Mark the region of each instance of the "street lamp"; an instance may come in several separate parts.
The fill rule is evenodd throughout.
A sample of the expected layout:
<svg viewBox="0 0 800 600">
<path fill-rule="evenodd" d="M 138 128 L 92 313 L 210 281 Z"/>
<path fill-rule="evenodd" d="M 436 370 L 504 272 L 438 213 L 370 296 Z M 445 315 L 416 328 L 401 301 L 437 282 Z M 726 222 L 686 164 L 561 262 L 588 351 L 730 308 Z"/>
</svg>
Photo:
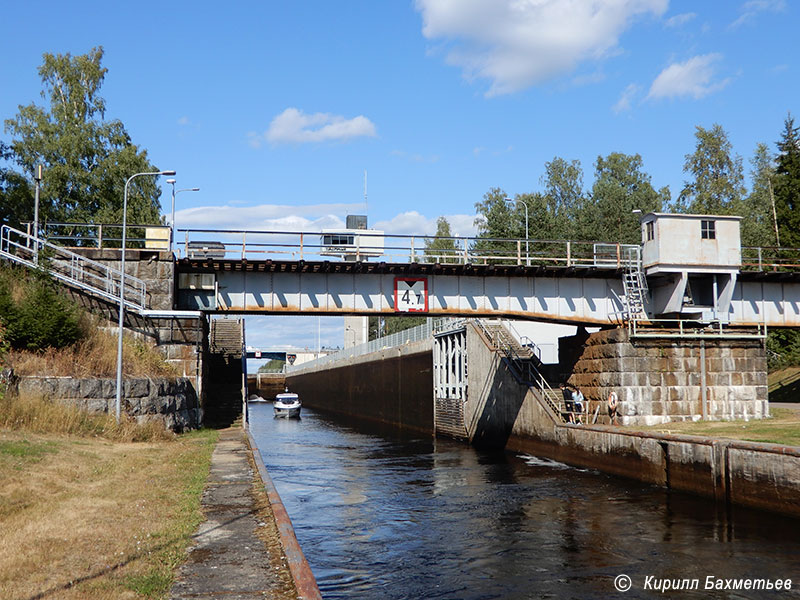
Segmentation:
<svg viewBox="0 0 800 600">
<path fill-rule="evenodd" d="M 119 304 L 118 335 L 117 363 L 116 376 L 116 402 L 115 406 L 116 420 L 119 424 L 121 415 L 122 371 L 123 334 L 124 312 L 124 294 L 125 270 L 127 214 L 127 206 L 128 186 L 133 179 L 140 176 L 158 176 L 162 175 L 171 176 L 175 175 L 177 171 L 171 170 L 137 173 L 127 179 L 124 187 L 123 206 L 122 238 L 121 251 L 120 285 Z"/>
<path fill-rule="evenodd" d="M 168 179 L 166 182 L 172 185 L 172 198 L 171 211 L 170 234 L 170 253 L 173 249 L 175 214 L 175 207 L 176 195 L 182 192 L 189 191 L 191 192 L 200 191 L 199 187 L 179 189 L 176 192 L 175 187 L 176 179 Z"/>
<path fill-rule="evenodd" d="M 523 202 L 523 205 L 525 209 L 525 228 L 526 250 L 526 265 L 530 267 L 529 248 L 529 239 L 528 216 L 528 210 L 527 203 Z M 514 203 L 516 209 L 519 204 L 519 200 L 514 200 L 510 198 L 505 198 L 505 202 L 510 203 Z"/>
</svg>

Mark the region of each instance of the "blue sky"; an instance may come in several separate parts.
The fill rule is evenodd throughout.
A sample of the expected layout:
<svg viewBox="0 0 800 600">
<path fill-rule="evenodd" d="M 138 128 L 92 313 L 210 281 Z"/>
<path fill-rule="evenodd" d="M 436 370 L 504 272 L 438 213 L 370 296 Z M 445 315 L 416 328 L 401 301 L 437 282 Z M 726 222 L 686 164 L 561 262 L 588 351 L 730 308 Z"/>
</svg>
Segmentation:
<svg viewBox="0 0 800 600">
<path fill-rule="evenodd" d="M 501 187 L 510 195 L 538 190 L 545 163 L 556 156 L 582 161 L 585 187 L 591 187 L 594 160 L 611 152 L 640 153 L 655 187 L 669 186 L 674 197 L 682 187 L 684 155 L 693 151 L 695 127 L 720 123 L 747 166 L 757 142 L 777 142 L 788 111 L 798 114 L 798 8 L 786 0 L 695 1 L 641 0 L 430 0 L 429 1 L 173 2 L 145 11 L 136 3 L 74 2 L 5 3 L 0 41 L 0 118 L 14 117 L 18 104 L 41 103 L 38 70 L 43 52 L 81 54 L 100 44 L 105 50 L 107 118 L 119 118 L 159 168 L 177 170 L 178 187 L 201 187 L 201 192 L 179 195 L 177 226 L 308 230 L 341 224 L 348 213 L 363 213 L 363 172 L 368 170 L 369 224 L 392 233 L 433 233 L 437 216 L 446 215 L 459 235 L 473 234 L 474 206 L 491 187 Z M 292 334 L 302 345 L 316 345 L 316 319 L 309 319 Z M 341 321 L 332 320 L 322 343 L 341 344 Z M 168 185 L 161 202 L 168 209 Z"/>
</svg>

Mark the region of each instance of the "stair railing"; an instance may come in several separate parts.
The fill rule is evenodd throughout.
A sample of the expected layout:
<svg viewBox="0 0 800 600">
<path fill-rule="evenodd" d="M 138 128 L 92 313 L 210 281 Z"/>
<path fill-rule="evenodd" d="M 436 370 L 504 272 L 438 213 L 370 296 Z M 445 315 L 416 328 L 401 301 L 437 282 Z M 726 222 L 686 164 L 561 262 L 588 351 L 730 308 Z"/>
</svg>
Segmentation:
<svg viewBox="0 0 800 600">
<path fill-rule="evenodd" d="M 112 302 L 119 302 L 121 272 L 116 269 L 6 225 L 0 227 L 0 257 L 32 269 L 41 269 L 60 281 Z M 125 274 L 123 299 L 126 307 L 137 311 L 146 310 L 146 284 L 141 279 Z"/>
<path fill-rule="evenodd" d="M 564 422 L 563 411 L 557 399 L 559 394 L 551 387 L 546 379 L 536 367 L 530 357 L 521 356 L 514 347 L 500 332 L 499 328 L 503 328 L 510 337 L 511 335 L 502 323 L 498 323 L 494 329 L 490 329 L 482 319 L 473 320 L 493 346 L 495 350 L 501 354 L 515 379 L 521 384 L 534 388 L 539 392 L 539 396 L 545 401 L 554 412 L 558 419 Z"/>
</svg>

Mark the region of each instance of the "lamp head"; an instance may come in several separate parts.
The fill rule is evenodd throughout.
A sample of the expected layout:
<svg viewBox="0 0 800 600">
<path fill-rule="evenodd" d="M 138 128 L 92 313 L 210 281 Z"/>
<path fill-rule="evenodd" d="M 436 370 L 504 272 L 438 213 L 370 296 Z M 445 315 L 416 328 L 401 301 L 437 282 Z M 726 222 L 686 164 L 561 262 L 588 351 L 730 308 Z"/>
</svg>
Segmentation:
<svg viewBox="0 0 800 600">
<path fill-rule="evenodd" d="M 174 179 L 168 179 L 167 178 L 166 183 L 175 185 L 174 184 L 176 183 L 176 180 Z"/>
<path fill-rule="evenodd" d="M 170 176 L 174 176 L 176 175 L 176 171 L 174 170 L 165 170 L 158 173 L 161 175 Z"/>
</svg>

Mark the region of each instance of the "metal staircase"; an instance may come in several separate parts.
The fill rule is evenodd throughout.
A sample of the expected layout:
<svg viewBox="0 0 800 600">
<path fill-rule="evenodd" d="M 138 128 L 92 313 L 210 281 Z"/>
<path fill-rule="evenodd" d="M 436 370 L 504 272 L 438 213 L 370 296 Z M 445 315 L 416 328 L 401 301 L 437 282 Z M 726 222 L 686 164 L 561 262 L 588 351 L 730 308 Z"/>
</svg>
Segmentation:
<svg viewBox="0 0 800 600">
<path fill-rule="evenodd" d="M 118 303 L 120 298 L 120 290 L 121 272 L 118 270 L 61 247 L 8 226 L 1 226 L 0 231 L 0 258 L 34 269 L 41 269 L 50 274 L 54 279 L 111 302 Z M 127 309 L 141 312 L 145 311 L 147 294 L 145 282 L 135 277 L 126 274 L 124 278 L 124 302 Z"/>
<path fill-rule="evenodd" d="M 536 353 L 534 344 L 521 344 L 511 332 L 501 323 L 475 319 L 474 322 L 490 342 L 496 351 L 502 355 L 510 371 L 517 382 L 537 391 L 540 399 L 553 411 L 555 418 L 561 422 L 566 422 L 566 409 L 562 404 L 562 396 L 560 392 L 552 389 L 548 382 L 538 369 L 541 364 Z"/>
<path fill-rule="evenodd" d="M 623 286 L 625 297 L 625 320 L 630 321 L 642 317 L 646 317 L 646 313 L 644 307 L 645 301 L 648 291 L 647 281 L 642 269 L 641 248 L 637 246 L 635 247 L 626 247 L 624 250 L 624 257 Z"/>
</svg>

